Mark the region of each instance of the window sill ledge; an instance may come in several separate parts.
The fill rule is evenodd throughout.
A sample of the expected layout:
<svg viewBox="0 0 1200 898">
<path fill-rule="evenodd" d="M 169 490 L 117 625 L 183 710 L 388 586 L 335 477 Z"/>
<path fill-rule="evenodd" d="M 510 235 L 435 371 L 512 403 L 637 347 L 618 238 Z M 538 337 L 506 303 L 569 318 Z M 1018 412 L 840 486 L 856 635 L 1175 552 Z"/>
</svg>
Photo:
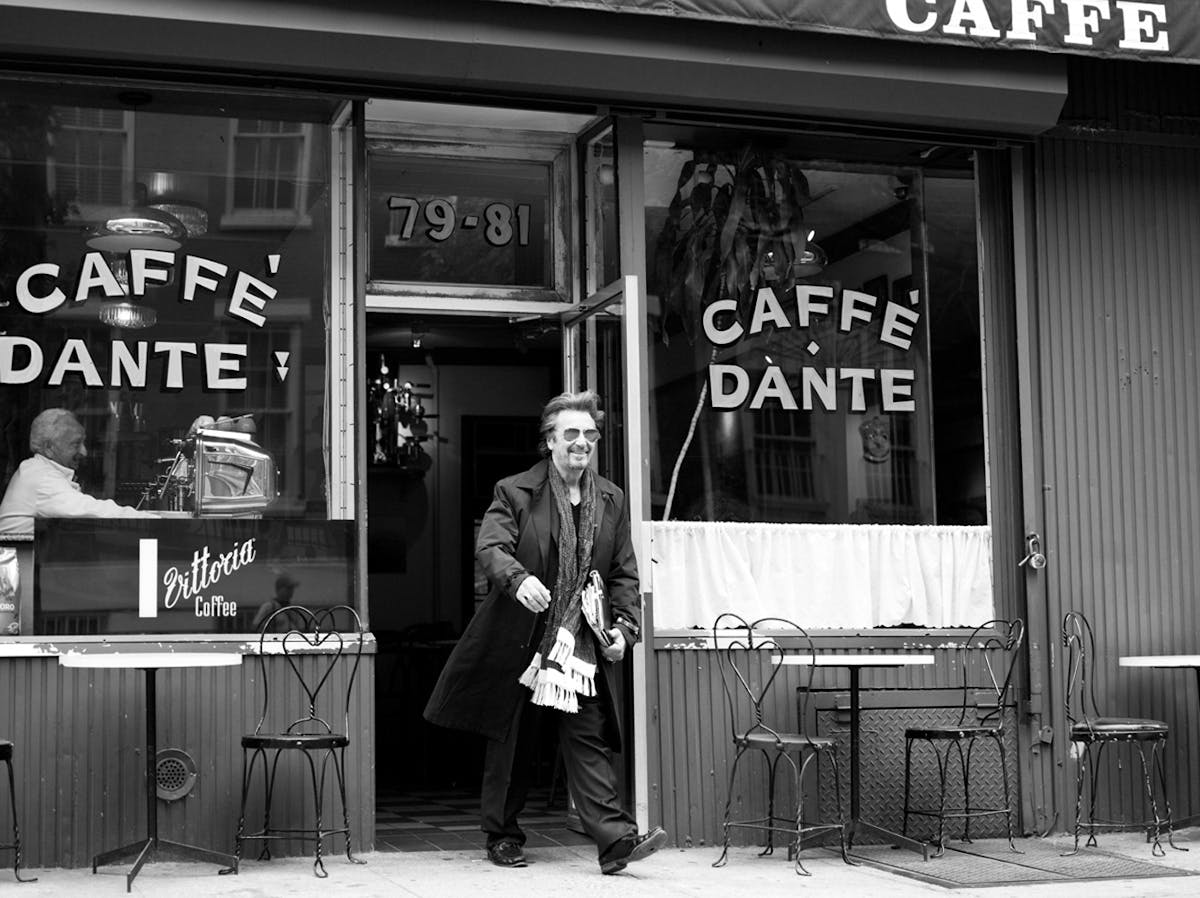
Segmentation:
<svg viewBox="0 0 1200 898">
<path fill-rule="evenodd" d="M 215 636 L 210 634 L 196 637 L 124 635 L 56 638 L 44 636 L 13 637 L 0 640 L 0 659 L 39 658 L 54 660 L 60 655 L 69 652 L 94 652 L 98 653 L 131 652 L 211 651 L 216 652 L 234 651 L 246 655 L 259 655 L 258 635 L 252 634 L 234 634 Z M 281 637 L 269 637 L 262 654 L 282 654 Z M 363 654 L 376 654 L 377 644 L 374 635 L 368 632 L 363 637 Z M 297 653 L 333 653 L 338 650 L 335 642 L 327 646 L 313 647 L 305 646 Z M 345 636 L 345 645 L 348 650 L 355 644 L 353 637 Z M 289 652 L 293 651 L 295 645 L 289 644 Z"/>
</svg>

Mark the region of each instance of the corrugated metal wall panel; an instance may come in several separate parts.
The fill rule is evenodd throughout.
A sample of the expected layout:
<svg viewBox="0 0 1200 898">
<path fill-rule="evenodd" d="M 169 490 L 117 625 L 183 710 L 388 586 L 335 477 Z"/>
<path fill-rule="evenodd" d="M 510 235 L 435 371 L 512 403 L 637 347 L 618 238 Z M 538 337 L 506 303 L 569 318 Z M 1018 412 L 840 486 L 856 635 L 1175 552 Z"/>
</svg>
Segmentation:
<svg viewBox="0 0 1200 898">
<path fill-rule="evenodd" d="M 1193 653 L 1200 649 L 1194 585 L 1200 577 L 1200 556 L 1194 546 L 1200 508 L 1200 478 L 1194 477 L 1194 447 L 1200 434 L 1196 400 L 1200 379 L 1195 347 L 1200 336 L 1200 271 L 1193 257 L 1200 242 L 1200 147 L 1148 145 L 1110 135 L 1105 140 L 1058 138 L 1039 141 L 1037 170 L 1039 223 L 1039 348 L 1044 425 L 1046 538 L 1051 563 L 1047 570 L 1051 618 L 1072 607 L 1086 612 L 1096 628 L 1099 645 L 1097 687 L 1109 713 L 1158 717 L 1171 724 L 1170 775 L 1176 813 L 1200 812 L 1194 766 L 1200 715 L 1191 673 L 1119 669 L 1120 654 Z M 1103 813 L 1123 816 L 1141 809 L 1140 782 L 1127 765 L 1123 774 L 1108 776 Z M 1066 775 L 1061 786 L 1060 829 L 1074 806 L 1073 783 Z M 1067 746 L 1054 749 L 1062 761 Z"/>
<path fill-rule="evenodd" d="M 64 670 L 51 658 L 0 659 L 0 681 L 9 685 L 0 697 L 0 737 L 12 740 L 25 864 L 32 866 L 87 866 L 94 854 L 143 837 L 146 833 L 144 675 L 140 670 Z M 243 667 L 163 670 L 158 673 L 158 749 L 179 748 L 195 760 L 199 772 L 193 790 L 181 800 L 158 802 L 159 833 L 163 837 L 231 853 L 237 824 L 242 766 L 240 736 L 254 728 L 259 712 L 257 660 L 248 656 Z M 374 655 L 364 655 L 355 686 L 351 744 L 346 754 L 347 786 L 355 852 L 374 848 Z M 283 784 L 281 769 L 276 822 L 301 814 L 298 781 Z M 327 682 L 326 689 L 345 691 L 345 661 Z M 270 674 L 287 675 L 285 658 L 268 658 Z M 306 673 L 313 673 L 325 658 L 316 655 L 301 660 Z M 341 815 L 328 783 L 326 806 Z M 293 686 L 285 695 L 295 708 L 300 694 Z M 325 851 L 335 857 L 345 844 L 336 841 Z M 282 853 L 311 851 L 308 846 L 286 846 Z M 261 808 L 261 787 L 252 796 Z"/>
</svg>

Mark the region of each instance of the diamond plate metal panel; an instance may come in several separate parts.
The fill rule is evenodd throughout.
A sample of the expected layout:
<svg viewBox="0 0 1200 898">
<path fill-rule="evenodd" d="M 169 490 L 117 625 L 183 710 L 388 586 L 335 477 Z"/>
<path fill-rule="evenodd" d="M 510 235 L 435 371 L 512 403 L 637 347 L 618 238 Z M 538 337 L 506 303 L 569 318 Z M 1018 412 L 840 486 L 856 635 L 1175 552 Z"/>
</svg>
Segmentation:
<svg viewBox="0 0 1200 898">
<path fill-rule="evenodd" d="M 1149 859 L 1143 860 L 1111 854 L 1094 848 L 1072 855 L 1062 854 L 1069 843 L 1061 840 L 1027 839 L 1021 842 L 1019 855 L 1010 852 L 1007 840 L 978 840 L 968 845 L 951 842 L 944 856 L 927 863 L 918 854 L 882 846 L 856 848 L 855 857 L 872 866 L 948 888 L 1044 883 L 1074 884 L 1074 891 L 1083 891 L 1081 883 L 1088 880 L 1117 879 L 1130 880 L 1154 877 L 1192 876 L 1194 872 Z M 1128 894 L 1150 894 L 1156 890 L 1131 885 Z"/>
<path fill-rule="evenodd" d="M 900 831 L 903 820 L 905 728 L 950 724 L 958 721 L 958 708 L 863 708 L 860 713 L 860 809 L 863 817 L 895 831 Z M 1003 791 L 998 752 L 992 739 L 978 740 L 971 765 L 973 807 L 1001 807 Z M 928 744 L 916 743 L 912 753 L 911 807 L 937 808 L 938 798 L 937 760 Z M 849 722 L 847 713 L 830 708 L 819 710 L 816 715 L 818 733 L 838 740 L 838 762 L 842 771 L 844 812 L 849 813 Z M 1021 835 L 1014 710 L 1006 711 L 1006 750 L 1011 799 L 1014 803 L 1013 827 L 1015 835 Z M 819 776 L 819 805 L 822 815 L 832 814 L 835 804 L 832 766 L 822 765 Z M 962 788 L 957 751 L 953 750 L 947 781 L 947 808 L 961 807 Z M 1003 837 L 1006 832 L 1003 815 L 972 820 L 971 837 Z M 937 819 L 910 815 L 909 834 L 915 838 L 927 838 L 936 833 Z M 946 838 L 961 839 L 961 821 L 947 821 Z"/>
</svg>

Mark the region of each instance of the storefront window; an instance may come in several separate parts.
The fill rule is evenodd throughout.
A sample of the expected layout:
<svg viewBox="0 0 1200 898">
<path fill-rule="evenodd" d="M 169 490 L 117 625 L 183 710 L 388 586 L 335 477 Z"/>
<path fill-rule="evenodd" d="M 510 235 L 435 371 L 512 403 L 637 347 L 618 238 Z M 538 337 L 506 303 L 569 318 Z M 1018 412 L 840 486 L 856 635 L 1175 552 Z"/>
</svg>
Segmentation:
<svg viewBox="0 0 1200 898">
<path fill-rule="evenodd" d="M 877 525 L 878 540 L 925 538 L 926 531 L 894 531 L 911 525 L 963 528 L 971 539 L 987 541 L 987 515 L 974 188 L 970 152 L 933 147 L 860 150 L 862 143 L 828 142 L 814 148 L 777 141 L 736 145 L 651 139 L 645 148 L 653 516 L 658 521 L 807 526 L 803 531 L 784 530 L 827 559 L 833 549 L 826 539 L 857 539 L 864 533 L 835 528 Z M 933 621 L 918 609 L 893 609 L 844 621 L 821 612 L 831 626 Z M 970 564 L 976 581 L 987 574 L 985 551 Z"/>
<path fill-rule="evenodd" d="M 330 103 L 194 92 L 22 82 L 0 85 L 0 406 L 4 437 L 0 460 L 6 490 L 0 509 L 0 533 L 33 538 L 33 569 L 20 572 L 35 585 L 20 628 L 26 633 L 248 632 L 258 607 L 275 594 L 276 583 L 292 580 L 296 599 L 321 604 L 350 599 L 348 523 L 328 521 L 326 320 L 328 307 Z"/>
</svg>

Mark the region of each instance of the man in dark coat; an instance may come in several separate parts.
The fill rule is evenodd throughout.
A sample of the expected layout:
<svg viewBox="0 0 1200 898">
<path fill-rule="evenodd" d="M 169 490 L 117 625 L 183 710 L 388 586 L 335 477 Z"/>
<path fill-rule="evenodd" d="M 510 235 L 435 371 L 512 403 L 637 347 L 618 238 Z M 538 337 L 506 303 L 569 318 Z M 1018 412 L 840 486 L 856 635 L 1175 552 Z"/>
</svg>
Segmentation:
<svg viewBox="0 0 1200 898">
<path fill-rule="evenodd" d="M 595 392 L 555 396 L 544 409 L 540 426 L 545 459 L 526 472 L 500 480 L 481 526 L 475 552 L 492 588 L 447 661 L 425 709 L 425 718 L 436 725 L 483 734 L 487 739 L 481 803 L 489 859 L 501 867 L 524 867 L 524 835 L 517 818 L 524 806 L 537 730 L 541 719 L 556 726 L 569 785 L 582 823 L 597 845 L 602 873 L 614 873 L 650 854 L 667 841 L 661 827 L 639 836 L 634 819 L 621 807 L 611 753 L 621 749 L 619 694 L 610 669 L 639 638 L 641 613 L 637 567 L 623 491 L 589 468 L 603 418 Z M 585 591 L 593 588 L 593 571 L 600 579 L 612 625 L 598 637 L 585 619 Z"/>
</svg>

